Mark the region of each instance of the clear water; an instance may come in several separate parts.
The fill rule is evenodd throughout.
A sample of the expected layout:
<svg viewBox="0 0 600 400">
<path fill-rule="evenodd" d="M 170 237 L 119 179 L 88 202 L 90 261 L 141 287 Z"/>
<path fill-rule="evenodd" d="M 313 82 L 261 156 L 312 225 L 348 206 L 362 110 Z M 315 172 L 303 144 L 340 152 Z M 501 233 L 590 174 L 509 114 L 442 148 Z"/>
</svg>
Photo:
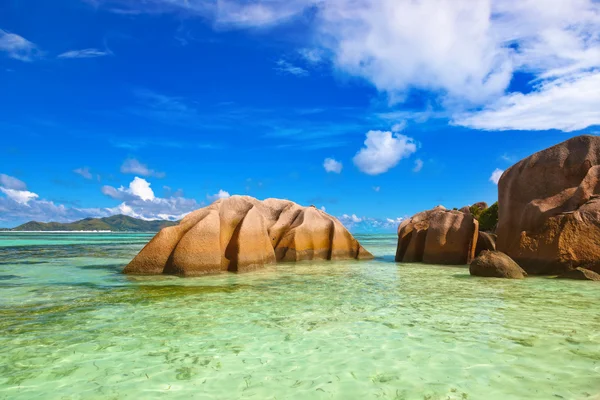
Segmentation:
<svg viewBox="0 0 600 400">
<path fill-rule="evenodd" d="M 394 264 L 395 236 L 357 236 L 364 246 L 380 258 L 373 261 L 283 264 L 255 273 L 194 278 L 123 276 L 119 271 L 151 237 L 144 234 L 0 234 L 0 399 L 342 399 L 600 399 L 600 284 L 535 278 L 519 281 L 469 277 L 467 268 Z"/>
</svg>

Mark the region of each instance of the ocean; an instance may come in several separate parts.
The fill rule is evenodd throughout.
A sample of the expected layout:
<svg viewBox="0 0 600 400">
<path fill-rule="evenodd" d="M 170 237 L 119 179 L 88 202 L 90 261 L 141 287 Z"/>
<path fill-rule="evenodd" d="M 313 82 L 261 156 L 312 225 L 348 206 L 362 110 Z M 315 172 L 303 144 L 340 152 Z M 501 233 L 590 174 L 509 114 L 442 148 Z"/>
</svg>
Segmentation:
<svg viewBox="0 0 600 400">
<path fill-rule="evenodd" d="M 191 278 L 125 276 L 119 272 L 153 235 L 149 234 L 91 233 L 8 233 L 0 233 L 0 399 L 455 399 L 600 399 L 600 287 L 596 282 L 556 280 L 542 277 L 510 280 L 471 277 L 466 266 L 459 267 L 394 263 L 396 235 L 356 235 L 357 239 L 378 258 L 371 261 L 308 262 L 280 264 L 256 272 Z"/>
</svg>

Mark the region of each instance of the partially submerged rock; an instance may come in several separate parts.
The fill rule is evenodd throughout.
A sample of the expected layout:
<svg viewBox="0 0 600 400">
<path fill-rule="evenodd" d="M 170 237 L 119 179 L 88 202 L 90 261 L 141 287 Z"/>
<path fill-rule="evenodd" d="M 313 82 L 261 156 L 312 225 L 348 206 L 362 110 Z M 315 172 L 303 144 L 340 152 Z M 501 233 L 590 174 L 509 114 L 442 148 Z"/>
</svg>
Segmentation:
<svg viewBox="0 0 600 400">
<path fill-rule="evenodd" d="M 475 276 L 517 279 L 522 279 L 527 276 L 527 273 L 513 260 L 506 254 L 496 251 L 486 251 L 483 252 L 471 262 L 469 270 L 471 275 Z"/>
<path fill-rule="evenodd" d="M 214 202 L 209 206 L 190 213 L 176 226 L 162 229 L 122 271 L 129 274 L 170 274 L 188 276 L 225 272 L 241 272 L 256 269 L 280 261 L 355 259 L 374 258 L 358 242 L 337 219 L 314 207 L 303 207 L 288 200 L 268 199 L 263 201 L 247 196 L 234 196 Z"/>
<path fill-rule="evenodd" d="M 467 264 L 474 256 L 478 230 L 478 221 L 470 215 L 457 210 L 447 210 L 442 205 L 433 209 L 419 213 L 401 223 L 398 229 L 398 243 L 395 261 L 402 262 L 421 262 L 433 264 Z"/>
<path fill-rule="evenodd" d="M 563 273 L 556 278 L 560 279 L 568 279 L 583 280 L 600 281 L 600 274 L 585 268 L 578 267 L 574 269 L 570 270 Z"/>
<path fill-rule="evenodd" d="M 576 137 L 527 157 L 505 171 L 499 182 L 499 212 L 497 248 L 511 257 L 530 274 L 560 274 L 580 265 L 600 273 L 600 137 L 585 135 Z"/>
</svg>

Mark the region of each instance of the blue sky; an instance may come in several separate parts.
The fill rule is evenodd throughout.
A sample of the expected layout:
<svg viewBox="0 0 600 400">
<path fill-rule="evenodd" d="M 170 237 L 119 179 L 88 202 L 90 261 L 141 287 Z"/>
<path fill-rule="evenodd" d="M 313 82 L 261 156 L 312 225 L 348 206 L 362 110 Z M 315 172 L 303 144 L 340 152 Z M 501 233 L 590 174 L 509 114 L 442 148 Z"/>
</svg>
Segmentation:
<svg viewBox="0 0 600 400">
<path fill-rule="evenodd" d="M 393 229 L 398 219 L 439 204 L 454 208 L 480 201 L 495 202 L 498 193 L 495 180 L 504 169 L 534 152 L 582 133 L 597 134 L 600 123 L 600 4 L 591 0 L 470 1 L 336 0 L 148 0 L 144 2 L 129 0 L 1 1 L 0 5 L 0 226 L 10 227 L 29 220 L 62 221 L 121 213 L 144 218 L 177 218 L 220 197 L 242 193 L 260 198 L 277 197 L 322 207 L 356 230 Z"/>
</svg>

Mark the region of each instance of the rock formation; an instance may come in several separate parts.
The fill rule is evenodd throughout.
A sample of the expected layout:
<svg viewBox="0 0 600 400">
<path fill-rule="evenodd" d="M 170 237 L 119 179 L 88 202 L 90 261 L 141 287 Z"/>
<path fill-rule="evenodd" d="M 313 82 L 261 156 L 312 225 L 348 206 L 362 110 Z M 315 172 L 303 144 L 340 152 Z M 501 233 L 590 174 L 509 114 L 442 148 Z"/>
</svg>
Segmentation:
<svg viewBox="0 0 600 400">
<path fill-rule="evenodd" d="M 477 256 L 483 251 L 487 250 L 492 251 L 496 251 L 496 235 L 490 233 L 479 231 L 478 233 L 478 237 L 476 245 L 475 256 Z"/>
<path fill-rule="evenodd" d="M 499 212 L 497 248 L 511 257 L 529 274 L 559 274 L 580 266 L 600 272 L 600 137 L 585 135 L 576 137 L 527 157 L 505 171 L 499 182 Z"/>
<path fill-rule="evenodd" d="M 253 270 L 278 261 L 354 259 L 367 259 L 372 257 L 345 228 L 337 219 L 313 207 L 303 207 L 288 200 L 268 199 L 262 201 L 246 196 L 234 196 L 214 202 L 209 206 L 190 213 L 176 226 L 162 229 L 122 271 L 131 274 L 170 274 L 188 276 L 225 272 L 239 272 Z"/>
<path fill-rule="evenodd" d="M 442 205 L 433 209 L 419 213 L 401 223 L 398 229 L 398 243 L 395 261 L 402 262 L 421 262 L 433 264 L 468 264 L 474 256 L 478 232 L 478 221 L 470 215 L 457 210 L 447 210 Z"/>
<path fill-rule="evenodd" d="M 583 280 L 600 281 L 600 274 L 594 272 L 585 268 L 577 267 L 577 268 L 567 271 L 557 277 L 559 279 L 568 279 Z"/>
<path fill-rule="evenodd" d="M 517 279 L 522 279 L 527 276 L 527 273 L 513 260 L 510 257 L 503 253 L 495 251 L 484 251 L 471 262 L 469 270 L 471 275 L 475 276 Z"/>
<path fill-rule="evenodd" d="M 472 214 L 471 209 L 473 207 L 477 208 L 480 211 L 482 211 L 488 208 L 488 204 L 487 203 L 482 201 L 483 202 L 478 202 L 470 206 L 465 206 L 459 209 L 459 211 L 460 211 L 467 214 Z"/>
</svg>

